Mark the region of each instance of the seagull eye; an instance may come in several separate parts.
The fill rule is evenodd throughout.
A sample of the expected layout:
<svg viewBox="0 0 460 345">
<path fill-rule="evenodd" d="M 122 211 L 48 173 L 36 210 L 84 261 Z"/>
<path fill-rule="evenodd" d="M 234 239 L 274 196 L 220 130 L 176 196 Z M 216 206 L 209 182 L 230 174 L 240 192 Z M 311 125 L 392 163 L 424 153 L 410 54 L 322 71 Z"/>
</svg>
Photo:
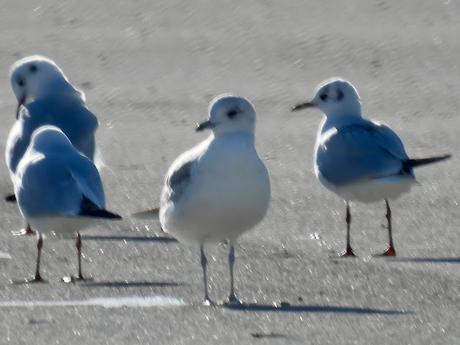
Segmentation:
<svg viewBox="0 0 460 345">
<path fill-rule="evenodd" d="M 328 97 L 328 95 L 326 94 L 322 94 L 321 93 L 320 98 L 322 101 L 327 101 Z"/>
<path fill-rule="evenodd" d="M 231 119 L 235 118 L 238 113 L 239 112 L 235 110 L 231 110 L 227 112 L 227 117 Z"/>
<path fill-rule="evenodd" d="M 21 87 L 25 86 L 25 82 L 24 79 L 20 78 L 17 80 L 17 84 Z"/>
<path fill-rule="evenodd" d="M 33 65 L 30 65 L 29 70 L 32 74 L 33 73 L 37 72 L 37 68 L 38 69 L 36 65 L 35 64 L 31 64 Z"/>
</svg>

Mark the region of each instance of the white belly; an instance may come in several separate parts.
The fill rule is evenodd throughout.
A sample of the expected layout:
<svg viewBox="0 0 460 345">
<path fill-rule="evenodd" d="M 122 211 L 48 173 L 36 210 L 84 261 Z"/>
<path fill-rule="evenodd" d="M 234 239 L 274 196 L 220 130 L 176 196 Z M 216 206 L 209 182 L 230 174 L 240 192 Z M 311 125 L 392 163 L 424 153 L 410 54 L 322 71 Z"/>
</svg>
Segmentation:
<svg viewBox="0 0 460 345">
<path fill-rule="evenodd" d="M 33 229 L 43 234 L 50 234 L 59 238 L 70 238 L 77 232 L 84 230 L 88 228 L 96 222 L 96 218 L 82 217 L 31 217 L 27 219 Z"/>
<path fill-rule="evenodd" d="M 346 201 L 355 201 L 367 203 L 380 201 L 386 199 L 396 199 L 402 194 L 409 191 L 413 185 L 417 183 L 415 179 L 410 175 L 404 176 L 393 176 L 367 180 L 349 184 L 337 186 L 330 183 L 319 174 L 318 173 L 318 178 L 325 187 L 338 195 Z"/>
<path fill-rule="evenodd" d="M 176 203 L 169 203 L 160 209 L 160 220 L 164 230 L 170 233 L 181 241 L 188 242 L 196 242 L 211 241 L 216 242 L 226 239 L 233 241 L 240 235 L 255 226 L 265 215 L 269 205 L 270 195 L 270 184 L 267 175 L 255 181 L 227 181 L 224 185 L 221 179 L 214 184 L 208 180 L 205 185 L 198 185 L 191 189 L 183 199 Z"/>
</svg>

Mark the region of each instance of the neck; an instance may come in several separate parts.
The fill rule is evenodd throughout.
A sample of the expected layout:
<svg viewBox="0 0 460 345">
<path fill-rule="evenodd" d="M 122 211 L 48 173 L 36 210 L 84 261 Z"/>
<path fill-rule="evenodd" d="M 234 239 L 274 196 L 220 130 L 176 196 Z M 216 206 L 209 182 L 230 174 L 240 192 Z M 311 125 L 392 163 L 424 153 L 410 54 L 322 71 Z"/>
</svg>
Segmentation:
<svg viewBox="0 0 460 345">
<path fill-rule="evenodd" d="M 240 130 L 242 131 L 232 131 L 214 132 L 213 134 L 215 138 L 225 138 L 232 137 L 240 138 L 243 140 L 245 139 L 254 140 L 254 133 L 250 131 L 244 130 Z"/>
<path fill-rule="evenodd" d="M 329 115 L 329 114 L 324 116 L 321 125 L 321 132 L 324 132 L 332 128 L 337 128 L 349 125 L 358 122 L 362 120 L 362 117 L 360 113 L 356 114 L 350 114 L 350 115 L 341 113 L 343 114 L 337 115 Z"/>
</svg>

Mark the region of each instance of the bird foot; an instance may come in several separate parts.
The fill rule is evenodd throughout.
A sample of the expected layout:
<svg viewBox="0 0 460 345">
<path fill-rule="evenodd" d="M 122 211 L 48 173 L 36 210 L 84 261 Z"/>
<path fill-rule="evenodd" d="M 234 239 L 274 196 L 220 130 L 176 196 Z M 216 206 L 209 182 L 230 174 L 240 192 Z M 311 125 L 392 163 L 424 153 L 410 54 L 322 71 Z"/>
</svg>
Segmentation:
<svg viewBox="0 0 460 345">
<path fill-rule="evenodd" d="M 34 284 L 35 283 L 46 283 L 46 279 L 45 281 L 40 275 L 36 275 L 34 278 L 30 279 L 25 279 L 25 283 L 29 284 L 30 283 Z"/>
<path fill-rule="evenodd" d="M 226 301 L 225 300 L 224 305 L 229 306 L 239 306 L 243 305 L 243 302 L 236 297 L 236 295 L 232 294 L 234 295 L 230 295 Z"/>
<path fill-rule="evenodd" d="M 90 281 L 94 280 L 90 277 L 83 277 L 82 275 L 78 276 L 69 275 L 71 276 L 66 276 L 61 278 L 61 281 L 67 284 L 72 283 L 82 282 L 86 281 Z"/>
<path fill-rule="evenodd" d="M 338 255 L 341 257 L 356 257 L 356 255 L 354 253 L 352 248 L 350 247 L 352 246 L 347 246 L 346 250 Z"/>
<path fill-rule="evenodd" d="M 22 229 L 18 231 L 11 231 L 12 235 L 15 236 L 27 236 L 34 235 L 35 233 L 33 230 L 28 227 L 29 228 Z"/>
<path fill-rule="evenodd" d="M 206 297 L 203 301 L 203 303 L 202 301 L 203 306 L 214 307 L 215 305 L 215 304 L 210 298 Z"/>
<path fill-rule="evenodd" d="M 380 254 L 374 255 L 376 257 L 394 257 L 396 256 L 396 252 L 394 248 L 395 247 L 389 247 L 386 251 Z"/>
</svg>

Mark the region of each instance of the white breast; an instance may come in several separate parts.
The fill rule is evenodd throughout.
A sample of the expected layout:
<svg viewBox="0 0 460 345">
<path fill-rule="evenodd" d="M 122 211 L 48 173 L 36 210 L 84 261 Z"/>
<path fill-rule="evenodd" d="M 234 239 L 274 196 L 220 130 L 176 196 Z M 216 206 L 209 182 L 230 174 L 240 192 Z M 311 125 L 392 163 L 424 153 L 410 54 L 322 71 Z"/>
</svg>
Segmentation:
<svg viewBox="0 0 460 345">
<path fill-rule="evenodd" d="M 241 146 L 226 142 L 217 142 L 210 145 L 207 150 L 198 160 L 192 177 L 190 186 L 181 200 L 168 206 L 170 210 L 166 210 L 163 224 L 166 231 L 171 232 L 175 237 L 185 241 L 200 241 L 204 240 L 219 241 L 225 239 L 234 240 L 241 234 L 251 228 L 263 218 L 268 208 L 270 197 L 270 184 L 268 172 L 264 165 L 257 155 L 252 142 L 250 147 L 243 142 Z"/>
</svg>

